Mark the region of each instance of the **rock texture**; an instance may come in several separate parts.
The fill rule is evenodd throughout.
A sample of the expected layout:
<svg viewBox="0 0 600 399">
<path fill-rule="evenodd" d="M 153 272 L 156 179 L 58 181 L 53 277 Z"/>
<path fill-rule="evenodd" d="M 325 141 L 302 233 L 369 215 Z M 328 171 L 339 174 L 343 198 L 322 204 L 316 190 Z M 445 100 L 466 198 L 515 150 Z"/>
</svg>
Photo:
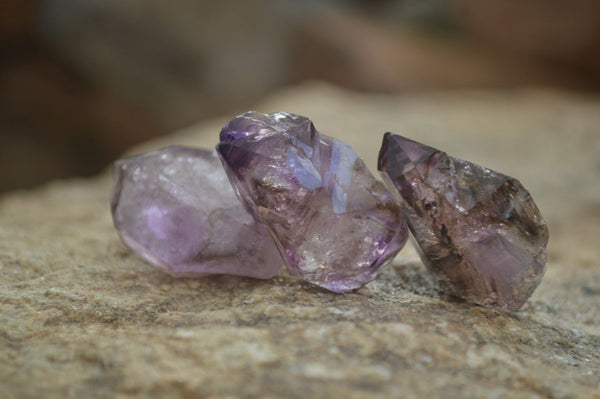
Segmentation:
<svg viewBox="0 0 600 399">
<path fill-rule="evenodd" d="M 283 273 L 268 281 L 222 275 L 200 279 L 175 279 L 140 260 L 121 244 L 111 222 L 109 206 L 110 182 L 108 172 L 97 179 L 56 182 L 31 192 L 15 192 L 0 198 L 0 396 L 4 398 L 135 397 L 157 398 L 336 397 L 436 397 L 597 398 L 600 392 L 600 251 L 597 242 L 600 231 L 600 163 L 600 99 L 543 91 L 437 93 L 401 97 L 360 95 L 313 84 L 277 94 L 254 109 L 270 113 L 282 108 L 309 116 L 323 130 L 351 144 L 374 171 L 382 132 L 393 129 L 453 154 L 518 177 L 534 197 L 553 234 L 548 249 L 547 273 L 538 289 L 519 313 L 509 313 L 450 300 L 441 295 L 413 250 L 406 248 L 375 280 L 355 292 L 338 295 L 310 285 Z M 134 150 L 138 152 L 172 143 L 212 147 L 221 126 L 233 115 L 220 118 Z"/>
</svg>

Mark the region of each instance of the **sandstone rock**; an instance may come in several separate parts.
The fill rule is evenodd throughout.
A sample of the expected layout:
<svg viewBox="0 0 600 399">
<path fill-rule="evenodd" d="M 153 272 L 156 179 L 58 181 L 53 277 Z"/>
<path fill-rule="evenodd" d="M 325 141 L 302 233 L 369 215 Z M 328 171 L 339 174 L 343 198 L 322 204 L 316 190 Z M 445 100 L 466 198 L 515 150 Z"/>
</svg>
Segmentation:
<svg viewBox="0 0 600 399">
<path fill-rule="evenodd" d="M 535 198 L 552 231 L 546 275 L 537 291 L 519 313 L 507 313 L 461 302 L 442 296 L 412 249 L 407 248 L 372 282 L 352 293 L 333 294 L 282 273 L 270 281 L 219 275 L 200 279 L 174 279 L 138 259 L 121 244 L 111 224 L 109 205 L 110 178 L 108 172 L 93 180 L 60 181 L 29 192 L 13 192 L 0 200 L 0 396 L 9 398 L 64 397 L 233 397 L 328 397 L 442 397 L 593 398 L 600 392 L 600 250 L 596 242 L 600 232 L 600 195 L 598 154 L 600 150 L 600 99 L 546 91 L 464 92 L 398 96 L 360 95 L 325 86 L 311 85 L 278 93 L 256 108 L 263 113 L 285 110 L 310 116 L 319 127 L 353 146 L 373 170 L 383 131 L 392 130 L 519 178 Z M 171 143 L 213 147 L 221 127 L 234 113 L 143 146 L 143 150 Z"/>
</svg>

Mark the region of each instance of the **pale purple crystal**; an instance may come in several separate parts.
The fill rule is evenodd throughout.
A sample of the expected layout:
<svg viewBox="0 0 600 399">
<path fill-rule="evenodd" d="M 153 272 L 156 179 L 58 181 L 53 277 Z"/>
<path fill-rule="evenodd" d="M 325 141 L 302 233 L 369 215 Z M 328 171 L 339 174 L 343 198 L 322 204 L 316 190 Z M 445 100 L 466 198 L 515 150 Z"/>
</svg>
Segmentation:
<svg viewBox="0 0 600 399">
<path fill-rule="evenodd" d="M 545 271 L 546 249 L 548 238 L 548 229 L 531 196 L 517 180 L 475 164 L 452 157 L 438 150 L 397 135 L 386 133 L 379 156 L 378 169 L 398 190 L 403 200 L 403 210 L 412 234 L 420 248 L 423 261 L 439 280 L 455 294 L 475 303 L 510 310 L 518 310 L 540 283 Z"/>
<path fill-rule="evenodd" d="M 351 147 L 343 142 L 321 134 L 316 131 L 311 121 L 304 117 L 283 112 L 272 114 L 249 112 L 234 119 L 223 128 L 217 150 L 230 180 L 254 217 L 269 227 L 291 273 L 335 292 L 342 292 L 360 287 L 374 278 L 378 268 L 393 258 L 406 242 L 408 232 L 398 204 L 382 183 L 375 179 Z"/>
<path fill-rule="evenodd" d="M 283 261 L 266 227 L 255 222 L 237 198 L 215 153 L 210 151 L 178 146 L 171 146 L 156 151 L 118 160 L 114 165 L 114 183 L 111 201 L 111 206 L 114 224 L 123 242 L 138 255 L 176 277 L 194 277 L 210 274 L 227 274 L 266 278 L 274 276 L 283 265 Z"/>
</svg>

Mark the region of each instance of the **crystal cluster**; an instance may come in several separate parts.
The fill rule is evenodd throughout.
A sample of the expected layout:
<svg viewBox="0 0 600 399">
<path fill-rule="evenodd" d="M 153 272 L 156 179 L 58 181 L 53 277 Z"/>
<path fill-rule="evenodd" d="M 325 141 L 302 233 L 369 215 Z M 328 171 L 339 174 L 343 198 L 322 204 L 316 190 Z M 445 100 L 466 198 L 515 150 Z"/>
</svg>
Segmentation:
<svg viewBox="0 0 600 399">
<path fill-rule="evenodd" d="M 284 263 L 294 275 L 335 292 L 343 292 L 360 287 L 373 279 L 379 268 L 394 257 L 404 246 L 410 229 L 426 266 L 450 292 L 478 304 L 510 310 L 518 310 L 539 284 L 545 271 L 547 227 L 530 195 L 517 180 L 400 136 L 386 133 L 379 155 L 378 169 L 399 197 L 390 193 L 368 170 L 363 162 L 349 145 L 319 133 L 308 118 L 283 112 L 272 114 L 249 112 L 231 120 L 222 130 L 216 153 L 199 149 L 174 146 L 117 161 L 114 167 L 114 182 L 111 204 L 114 223 L 123 242 L 138 255 L 177 277 L 228 274 L 265 278 L 273 277 Z"/>
<path fill-rule="evenodd" d="M 319 133 L 308 118 L 288 113 L 264 114 L 249 112 L 234 119 L 222 129 L 217 150 L 231 182 L 255 219 L 268 226 L 291 272 L 311 282 L 336 292 L 342 292 L 359 287 L 373 279 L 378 268 L 393 258 L 404 245 L 408 234 L 398 203 L 381 182 L 375 179 L 351 147 L 340 141 Z"/>
<path fill-rule="evenodd" d="M 123 242 L 136 253 L 151 263 L 178 277 L 197 276 L 208 274 L 229 274 L 265 278 L 273 277 L 283 265 L 283 261 L 266 227 L 254 221 L 237 198 L 215 153 L 205 150 L 175 146 L 119 160 L 114 164 L 114 183 L 111 202 L 114 224 Z"/>
<path fill-rule="evenodd" d="M 545 271 L 546 250 L 548 231 L 545 223 L 530 195 L 517 180 L 475 164 L 452 157 L 438 150 L 397 135 L 386 133 L 379 156 L 378 168 L 386 179 L 396 187 L 402 199 L 403 210 L 411 232 L 421 251 L 424 263 L 453 293 L 475 303 L 510 310 L 518 310 L 539 284 Z"/>
</svg>

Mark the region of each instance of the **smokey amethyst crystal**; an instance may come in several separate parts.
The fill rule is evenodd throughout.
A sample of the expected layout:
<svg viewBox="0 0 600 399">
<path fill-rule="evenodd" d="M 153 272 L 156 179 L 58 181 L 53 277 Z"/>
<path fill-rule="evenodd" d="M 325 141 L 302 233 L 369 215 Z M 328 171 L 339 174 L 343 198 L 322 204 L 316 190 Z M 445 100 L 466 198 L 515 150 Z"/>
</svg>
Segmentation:
<svg viewBox="0 0 600 399">
<path fill-rule="evenodd" d="M 355 152 L 349 145 L 319 133 L 308 118 L 283 112 L 272 114 L 248 112 L 232 120 L 222 129 L 217 150 L 231 182 L 255 219 L 269 227 L 291 273 L 334 292 L 344 292 L 361 286 L 373 279 L 379 267 L 392 259 L 405 244 L 408 233 L 399 205 L 382 183 L 375 179 Z"/>
<path fill-rule="evenodd" d="M 540 282 L 545 271 L 546 249 L 549 235 L 547 227 L 531 196 L 517 180 L 475 164 L 449 156 L 443 152 L 400 136 L 386 132 L 379 156 L 378 167 L 382 174 L 398 191 L 402 199 L 403 210 L 411 232 L 420 250 L 424 263 L 452 293 L 478 304 L 509 310 L 518 310 L 531 295 Z"/>
<path fill-rule="evenodd" d="M 210 151 L 178 146 L 171 146 L 156 151 L 118 160 L 114 165 L 114 184 L 111 199 L 111 206 L 114 224 L 124 244 L 141 257 L 176 277 L 194 277 L 210 274 L 227 274 L 266 278 L 274 276 L 283 265 L 283 261 L 266 227 L 255 222 L 237 198 L 215 153 Z"/>
</svg>

